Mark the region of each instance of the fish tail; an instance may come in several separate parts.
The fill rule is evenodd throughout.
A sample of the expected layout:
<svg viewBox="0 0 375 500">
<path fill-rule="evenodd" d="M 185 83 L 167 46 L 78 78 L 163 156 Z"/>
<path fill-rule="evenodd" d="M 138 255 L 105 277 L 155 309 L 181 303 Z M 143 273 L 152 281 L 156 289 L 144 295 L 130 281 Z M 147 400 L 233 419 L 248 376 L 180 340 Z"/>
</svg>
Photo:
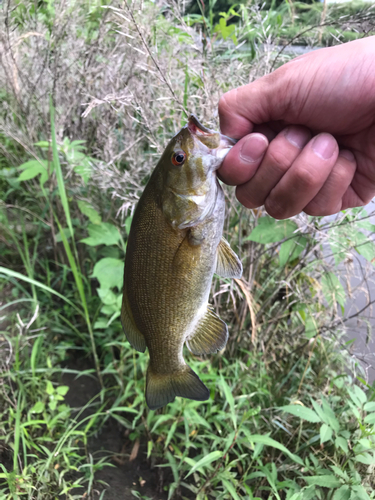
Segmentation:
<svg viewBox="0 0 375 500">
<path fill-rule="evenodd" d="M 207 400 L 210 396 L 210 392 L 197 375 L 188 365 L 184 365 L 182 369 L 176 373 L 165 374 L 161 374 L 153 372 L 150 365 L 148 369 L 146 381 L 146 402 L 150 409 L 154 410 L 164 406 L 173 401 L 177 396 L 199 401 Z"/>
</svg>

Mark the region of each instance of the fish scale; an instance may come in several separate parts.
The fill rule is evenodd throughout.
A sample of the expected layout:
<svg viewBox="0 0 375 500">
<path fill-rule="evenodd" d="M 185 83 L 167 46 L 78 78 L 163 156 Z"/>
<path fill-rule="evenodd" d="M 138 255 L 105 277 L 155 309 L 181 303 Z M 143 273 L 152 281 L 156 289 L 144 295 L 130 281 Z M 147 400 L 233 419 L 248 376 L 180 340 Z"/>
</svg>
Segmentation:
<svg viewBox="0 0 375 500">
<path fill-rule="evenodd" d="M 234 143 L 219 134 L 202 126 L 195 117 L 191 117 L 187 125 L 171 140 L 154 171 L 136 207 L 128 240 L 125 263 L 123 304 L 121 315 L 124 331 L 132 346 L 142 352 L 148 347 L 150 361 L 146 381 L 146 401 L 152 410 L 173 401 L 176 396 L 205 401 L 209 396 L 208 389 L 186 363 L 183 357 L 183 347 L 186 342 L 189 349 L 196 354 L 216 352 L 225 346 L 228 334 L 226 325 L 212 312 L 207 309 L 212 278 L 219 261 L 223 276 L 232 277 L 241 277 L 242 267 L 238 258 L 222 238 L 225 207 L 224 194 L 217 180 L 215 171 L 221 164 L 223 156 L 218 154 L 224 146 L 228 149 Z"/>
</svg>

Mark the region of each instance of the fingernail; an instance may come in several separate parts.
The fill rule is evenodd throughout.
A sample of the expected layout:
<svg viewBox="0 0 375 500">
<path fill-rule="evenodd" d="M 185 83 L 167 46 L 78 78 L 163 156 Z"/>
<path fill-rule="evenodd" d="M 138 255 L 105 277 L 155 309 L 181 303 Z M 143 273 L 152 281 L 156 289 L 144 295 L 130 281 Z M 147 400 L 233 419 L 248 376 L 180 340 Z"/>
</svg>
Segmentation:
<svg viewBox="0 0 375 500">
<path fill-rule="evenodd" d="M 316 155 L 325 160 L 331 158 L 337 147 L 336 142 L 332 136 L 328 134 L 323 133 L 318 135 L 313 139 L 312 148 Z"/>
<path fill-rule="evenodd" d="M 289 142 L 300 149 L 301 149 L 306 145 L 310 138 L 311 137 L 307 131 L 307 130 L 302 129 L 299 127 L 293 126 L 289 126 L 284 132 L 285 136 L 288 141 Z"/>
<path fill-rule="evenodd" d="M 240 154 L 240 158 L 246 162 L 249 162 L 253 163 L 259 160 L 263 156 L 268 145 L 268 141 L 263 135 L 259 134 L 251 134 L 241 146 Z"/>
<path fill-rule="evenodd" d="M 353 162 L 355 161 L 355 157 L 353 153 L 349 150 L 341 150 L 339 154 L 339 156 L 341 156 L 347 159 L 348 161 Z"/>
</svg>

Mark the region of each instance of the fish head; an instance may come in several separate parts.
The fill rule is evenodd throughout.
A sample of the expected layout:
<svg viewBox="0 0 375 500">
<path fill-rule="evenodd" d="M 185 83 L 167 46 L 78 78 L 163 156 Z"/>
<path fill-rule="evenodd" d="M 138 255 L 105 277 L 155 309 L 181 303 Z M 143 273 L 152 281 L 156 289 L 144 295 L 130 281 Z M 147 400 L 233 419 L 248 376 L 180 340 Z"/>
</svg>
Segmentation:
<svg viewBox="0 0 375 500">
<path fill-rule="evenodd" d="M 203 126 L 194 115 L 191 115 L 186 125 L 173 137 L 163 154 L 159 163 L 162 173 L 162 182 L 161 197 L 163 213 L 172 226 L 181 229 L 192 227 L 198 224 L 211 214 L 215 204 L 218 191 L 220 187 L 217 181 L 216 172 L 228 152 L 236 141 Z"/>
</svg>

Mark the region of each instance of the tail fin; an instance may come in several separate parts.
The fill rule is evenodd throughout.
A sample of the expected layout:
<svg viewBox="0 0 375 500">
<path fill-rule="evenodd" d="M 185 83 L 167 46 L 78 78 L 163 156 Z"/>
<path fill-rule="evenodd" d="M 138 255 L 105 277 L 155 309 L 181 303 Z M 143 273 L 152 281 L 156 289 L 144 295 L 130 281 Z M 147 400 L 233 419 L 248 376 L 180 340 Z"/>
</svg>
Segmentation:
<svg viewBox="0 0 375 500">
<path fill-rule="evenodd" d="M 173 374 L 157 374 L 152 371 L 150 366 L 148 369 L 146 383 L 146 402 L 150 409 L 154 410 L 164 406 L 173 401 L 178 396 L 194 400 L 201 401 L 207 400 L 210 394 L 208 389 L 192 369 L 186 364 L 181 371 Z"/>
</svg>

